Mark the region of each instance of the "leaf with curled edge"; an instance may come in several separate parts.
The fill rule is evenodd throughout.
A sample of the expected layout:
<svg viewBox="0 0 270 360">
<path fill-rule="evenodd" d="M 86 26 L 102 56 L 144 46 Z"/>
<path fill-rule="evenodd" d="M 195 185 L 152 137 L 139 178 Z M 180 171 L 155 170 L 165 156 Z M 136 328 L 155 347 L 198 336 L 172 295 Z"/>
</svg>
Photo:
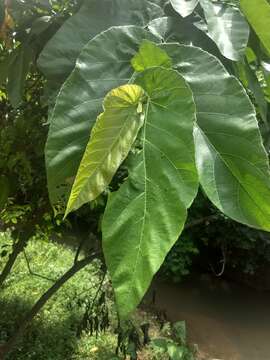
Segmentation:
<svg viewBox="0 0 270 360">
<path fill-rule="evenodd" d="M 249 37 L 249 26 L 245 18 L 239 9 L 230 5 L 209 0 L 199 0 L 204 13 L 207 24 L 207 35 L 215 42 L 223 56 L 231 60 L 236 61 L 240 60 L 244 55 L 247 45 Z"/>
</svg>

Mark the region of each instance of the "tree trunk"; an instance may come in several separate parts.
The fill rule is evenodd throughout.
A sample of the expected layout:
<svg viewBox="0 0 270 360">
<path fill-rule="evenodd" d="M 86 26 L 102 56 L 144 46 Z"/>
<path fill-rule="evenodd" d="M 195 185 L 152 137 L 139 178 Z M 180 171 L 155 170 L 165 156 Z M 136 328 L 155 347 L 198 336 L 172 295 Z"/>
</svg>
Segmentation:
<svg viewBox="0 0 270 360">
<path fill-rule="evenodd" d="M 10 272 L 18 256 L 23 250 L 25 246 L 26 242 L 26 240 L 22 238 L 19 238 L 18 242 L 14 244 L 13 250 L 11 254 L 10 254 L 7 262 L 3 270 L 0 275 L 0 290 L 3 285 L 3 284 Z"/>
<path fill-rule="evenodd" d="M 98 254 L 94 254 L 82 260 L 78 261 L 60 278 L 45 292 L 35 304 L 26 316 L 23 321 L 19 324 L 17 332 L 8 340 L 8 342 L 0 347 L 0 360 L 3 360 L 14 347 L 19 338 L 23 335 L 29 324 L 46 303 L 70 278 L 96 258 Z"/>
</svg>

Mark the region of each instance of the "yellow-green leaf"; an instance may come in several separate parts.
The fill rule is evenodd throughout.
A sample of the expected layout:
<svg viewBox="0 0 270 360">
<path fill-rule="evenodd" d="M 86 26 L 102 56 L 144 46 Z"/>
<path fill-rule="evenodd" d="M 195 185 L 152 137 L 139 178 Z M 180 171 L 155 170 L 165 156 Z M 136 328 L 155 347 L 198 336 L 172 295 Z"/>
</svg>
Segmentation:
<svg viewBox="0 0 270 360">
<path fill-rule="evenodd" d="M 70 195 L 66 211 L 66 215 L 73 210 L 77 209 L 84 204 L 93 200 L 99 196 L 106 188 L 120 165 L 127 155 L 134 141 L 143 122 L 143 108 L 142 104 L 144 93 L 143 89 L 137 85 L 123 85 L 111 91 L 105 98 L 103 105 L 104 111 L 97 119 L 97 121 L 91 133 L 91 136 L 78 170 Z"/>
<path fill-rule="evenodd" d="M 131 63 L 135 71 L 140 72 L 141 72 L 151 67 L 160 66 L 164 67 L 165 68 L 171 68 L 172 66 L 172 61 L 165 51 L 161 49 L 156 45 L 148 40 L 144 40 L 141 45 L 138 53 L 132 58 Z"/>
<path fill-rule="evenodd" d="M 241 0 L 240 3 L 242 11 L 264 46 L 267 50 L 270 55 L 270 4 L 265 0 Z"/>
</svg>

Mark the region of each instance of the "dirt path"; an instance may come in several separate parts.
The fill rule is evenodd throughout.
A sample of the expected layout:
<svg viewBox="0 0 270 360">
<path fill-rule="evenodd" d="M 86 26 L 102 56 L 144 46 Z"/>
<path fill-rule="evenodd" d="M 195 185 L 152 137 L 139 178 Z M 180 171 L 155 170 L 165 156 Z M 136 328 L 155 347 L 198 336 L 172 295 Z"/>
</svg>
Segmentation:
<svg viewBox="0 0 270 360">
<path fill-rule="evenodd" d="M 206 277 L 203 279 L 192 280 L 183 285 L 161 284 L 155 285 L 156 291 L 156 302 L 158 306 L 166 311 L 169 319 L 173 321 L 182 320 L 186 320 L 189 338 L 192 343 L 196 343 L 204 354 L 208 354 L 210 359 L 234 360 L 270 360 L 270 293 L 258 293 L 253 290 L 229 284 L 223 281 L 217 281 Z"/>
</svg>

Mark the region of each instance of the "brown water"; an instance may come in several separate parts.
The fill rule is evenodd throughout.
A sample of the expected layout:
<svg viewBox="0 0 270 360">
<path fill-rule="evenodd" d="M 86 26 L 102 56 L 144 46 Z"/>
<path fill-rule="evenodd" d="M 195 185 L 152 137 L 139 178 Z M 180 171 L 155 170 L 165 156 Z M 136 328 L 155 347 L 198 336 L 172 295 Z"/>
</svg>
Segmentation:
<svg viewBox="0 0 270 360">
<path fill-rule="evenodd" d="M 198 345 L 201 352 L 206 355 L 208 359 L 237 360 L 270 360 L 270 293 L 260 293 L 251 289 L 234 285 L 205 276 L 198 279 L 193 279 L 181 285 L 163 284 L 159 283 L 155 285 L 156 293 L 156 303 L 158 307 L 165 310 L 170 321 L 185 320 L 187 325 L 189 341 Z"/>
</svg>

